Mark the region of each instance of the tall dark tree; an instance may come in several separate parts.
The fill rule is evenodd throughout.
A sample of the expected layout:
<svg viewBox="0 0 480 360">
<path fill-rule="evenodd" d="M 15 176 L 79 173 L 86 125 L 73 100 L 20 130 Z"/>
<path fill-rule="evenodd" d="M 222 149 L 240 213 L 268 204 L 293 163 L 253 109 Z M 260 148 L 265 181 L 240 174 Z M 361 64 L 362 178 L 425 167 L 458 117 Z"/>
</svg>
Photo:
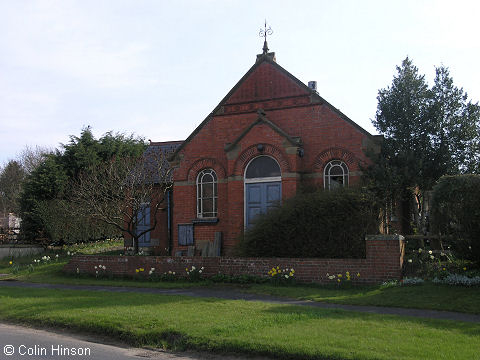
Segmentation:
<svg viewBox="0 0 480 360">
<path fill-rule="evenodd" d="M 423 164 L 429 144 L 430 123 L 425 122 L 427 107 L 430 95 L 424 76 L 419 74 L 418 68 L 414 66 L 411 60 L 407 57 L 397 69 L 397 74 L 393 79 L 391 87 L 379 90 L 376 117 L 373 121 L 374 126 L 384 137 L 382 148 L 381 158 L 377 160 L 376 180 L 384 184 L 383 188 L 392 187 L 385 195 L 390 196 L 400 202 L 402 210 L 402 229 L 409 228 L 410 219 L 409 215 L 413 190 L 423 176 Z"/>
<path fill-rule="evenodd" d="M 432 187 L 433 183 L 443 175 L 451 175 L 465 173 L 474 173 L 479 171 L 480 151 L 480 122 L 480 107 L 468 100 L 468 96 L 462 89 L 455 86 L 449 72 L 448 68 L 441 66 L 436 69 L 435 83 L 431 90 L 431 97 L 428 108 L 428 121 L 432 123 L 431 144 L 429 161 L 427 165 L 431 172 L 429 182 L 424 187 Z"/>
<path fill-rule="evenodd" d="M 18 213 L 19 209 L 19 199 L 22 183 L 26 173 L 20 163 L 14 160 L 10 160 L 0 172 L 0 212 L 7 214 L 11 212 Z"/>
<path fill-rule="evenodd" d="M 437 68 L 434 86 L 429 89 L 424 77 L 407 57 L 399 67 L 390 87 L 379 90 L 377 112 L 373 124 L 384 137 L 382 152 L 370 172 L 378 187 L 384 190 L 383 194 L 400 201 L 402 206 L 402 229 L 408 229 L 413 214 L 417 228 L 420 229 L 425 221 L 424 204 L 425 195 L 442 175 L 474 172 L 478 171 L 480 135 L 480 107 L 468 100 L 467 94 L 455 86 L 447 68 L 442 66 Z"/>
<path fill-rule="evenodd" d="M 72 210 L 78 205 L 70 200 L 72 193 L 72 186 L 78 178 L 79 174 L 96 168 L 101 164 L 112 159 L 126 157 L 138 157 L 143 153 L 146 147 L 143 139 L 109 132 L 103 135 L 100 139 L 96 139 L 92 133 L 91 129 L 88 127 L 83 129 L 79 137 L 71 136 L 69 142 L 53 152 L 42 156 L 40 164 L 26 177 L 21 196 L 22 233 L 29 239 L 46 237 L 57 242 L 67 241 L 85 241 L 102 235 L 104 231 L 95 230 L 96 223 L 85 217 L 80 219 L 71 212 L 71 217 L 60 222 L 58 214 L 67 215 L 66 210 Z M 70 224 L 64 227 L 65 222 Z M 91 229 L 85 229 L 91 225 Z M 83 229 L 81 224 L 85 225 Z"/>
<path fill-rule="evenodd" d="M 47 155 L 42 163 L 35 168 L 25 179 L 20 199 L 20 215 L 22 219 L 22 234 L 29 239 L 44 238 L 48 234 L 40 216 L 36 211 L 38 204 L 64 198 L 68 183 L 68 178 L 59 160 L 60 153 Z"/>
</svg>

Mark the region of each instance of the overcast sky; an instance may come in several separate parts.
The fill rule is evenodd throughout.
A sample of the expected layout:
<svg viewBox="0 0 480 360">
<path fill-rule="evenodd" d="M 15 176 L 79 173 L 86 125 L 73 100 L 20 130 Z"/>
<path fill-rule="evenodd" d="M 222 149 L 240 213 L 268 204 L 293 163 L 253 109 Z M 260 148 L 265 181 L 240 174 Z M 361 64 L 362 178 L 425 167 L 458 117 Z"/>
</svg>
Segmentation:
<svg viewBox="0 0 480 360">
<path fill-rule="evenodd" d="M 131 133 L 156 141 L 183 140 L 191 133 L 253 64 L 264 43 L 257 34 L 266 17 L 274 32 L 268 42 L 271 51 L 275 51 L 278 63 L 302 81 L 317 80 L 319 94 L 368 131 L 375 133 L 370 120 L 375 116 L 377 91 L 390 85 L 397 65 L 408 55 L 431 84 L 436 66 L 443 64 L 449 67 L 456 85 L 464 88 L 475 102 L 480 99 L 480 40 L 479 1 L 453 1 L 230 1 L 64 0 L 54 1 L 0 0 L 0 165 L 17 156 L 26 145 L 56 147 L 68 141 L 70 135 L 78 135 L 83 127 L 90 125 L 97 137 L 108 131 Z"/>
</svg>

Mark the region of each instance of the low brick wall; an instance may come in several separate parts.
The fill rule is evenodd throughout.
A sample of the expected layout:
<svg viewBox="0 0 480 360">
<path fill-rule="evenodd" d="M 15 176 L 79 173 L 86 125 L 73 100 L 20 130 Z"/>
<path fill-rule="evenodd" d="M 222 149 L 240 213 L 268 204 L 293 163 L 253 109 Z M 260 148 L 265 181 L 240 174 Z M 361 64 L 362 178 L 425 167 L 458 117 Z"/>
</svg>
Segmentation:
<svg viewBox="0 0 480 360">
<path fill-rule="evenodd" d="M 332 281 L 327 278 L 326 274 L 337 274 L 349 271 L 356 282 L 375 284 L 391 279 L 400 279 L 405 247 L 403 235 L 367 235 L 366 240 L 366 259 L 330 259 L 308 258 L 245 258 L 223 257 L 179 257 L 157 256 L 114 256 L 88 255 L 74 256 L 64 268 L 67 273 L 95 274 L 95 266 L 102 265 L 106 267 L 106 273 L 121 276 L 139 276 L 135 270 L 143 267 L 145 271 L 139 274 L 147 277 L 150 269 L 155 267 L 155 273 L 160 274 L 171 271 L 180 276 L 186 276 L 186 269 L 193 265 L 199 268 L 204 267 L 203 276 L 207 277 L 219 274 L 237 275 L 246 274 L 260 276 L 266 276 L 271 267 L 290 268 L 295 268 L 295 277 L 298 282 L 311 283 L 327 283 Z M 360 277 L 355 276 L 360 272 Z"/>
</svg>

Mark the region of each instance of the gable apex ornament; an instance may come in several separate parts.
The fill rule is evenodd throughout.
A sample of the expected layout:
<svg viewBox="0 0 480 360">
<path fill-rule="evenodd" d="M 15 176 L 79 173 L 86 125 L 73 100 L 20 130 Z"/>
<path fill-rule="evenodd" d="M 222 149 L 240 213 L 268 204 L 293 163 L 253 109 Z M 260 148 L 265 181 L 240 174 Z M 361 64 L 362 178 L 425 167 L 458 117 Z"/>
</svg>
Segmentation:
<svg viewBox="0 0 480 360">
<path fill-rule="evenodd" d="M 272 35 L 273 31 L 270 25 L 269 24 L 267 28 L 267 24 L 266 19 L 264 23 L 264 28 L 260 28 L 259 35 L 259 36 L 264 38 L 264 43 L 262 51 L 264 51 L 262 53 L 257 55 L 257 60 L 256 58 L 257 63 L 260 60 L 264 59 L 268 59 L 273 61 L 276 62 L 275 53 L 273 52 L 269 52 L 269 50 L 267 42 L 267 36 Z"/>
<path fill-rule="evenodd" d="M 265 19 L 264 28 L 260 28 L 259 35 L 260 37 L 264 37 L 263 54 L 264 55 L 268 54 L 268 50 L 269 50 L 267 43 L 267 36 L 273 34 L 273 29 L 272 31 L 270 24 L 267 29 L 267 24 Z"/>
</svg>

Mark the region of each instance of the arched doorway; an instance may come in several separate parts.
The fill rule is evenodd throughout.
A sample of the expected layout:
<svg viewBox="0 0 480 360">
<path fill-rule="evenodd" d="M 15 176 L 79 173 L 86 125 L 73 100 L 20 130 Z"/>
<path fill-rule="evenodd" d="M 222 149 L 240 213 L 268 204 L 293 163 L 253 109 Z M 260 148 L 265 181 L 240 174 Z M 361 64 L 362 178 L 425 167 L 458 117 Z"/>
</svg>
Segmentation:
<svg viewBox="0 0 480 360">
<path fill-rule="evenodd" d="M 269 156 L 259 156 L 250 161 L 246 168 L 244 177 L 245 187 L 245 227 L 248 228 L 255 224 L 255 219 L 259 214 L 266 213 L 270 208 L 277 207 L 281 200 L 281 172 L 280 167 L 276 160 Z"/>
</svg>

